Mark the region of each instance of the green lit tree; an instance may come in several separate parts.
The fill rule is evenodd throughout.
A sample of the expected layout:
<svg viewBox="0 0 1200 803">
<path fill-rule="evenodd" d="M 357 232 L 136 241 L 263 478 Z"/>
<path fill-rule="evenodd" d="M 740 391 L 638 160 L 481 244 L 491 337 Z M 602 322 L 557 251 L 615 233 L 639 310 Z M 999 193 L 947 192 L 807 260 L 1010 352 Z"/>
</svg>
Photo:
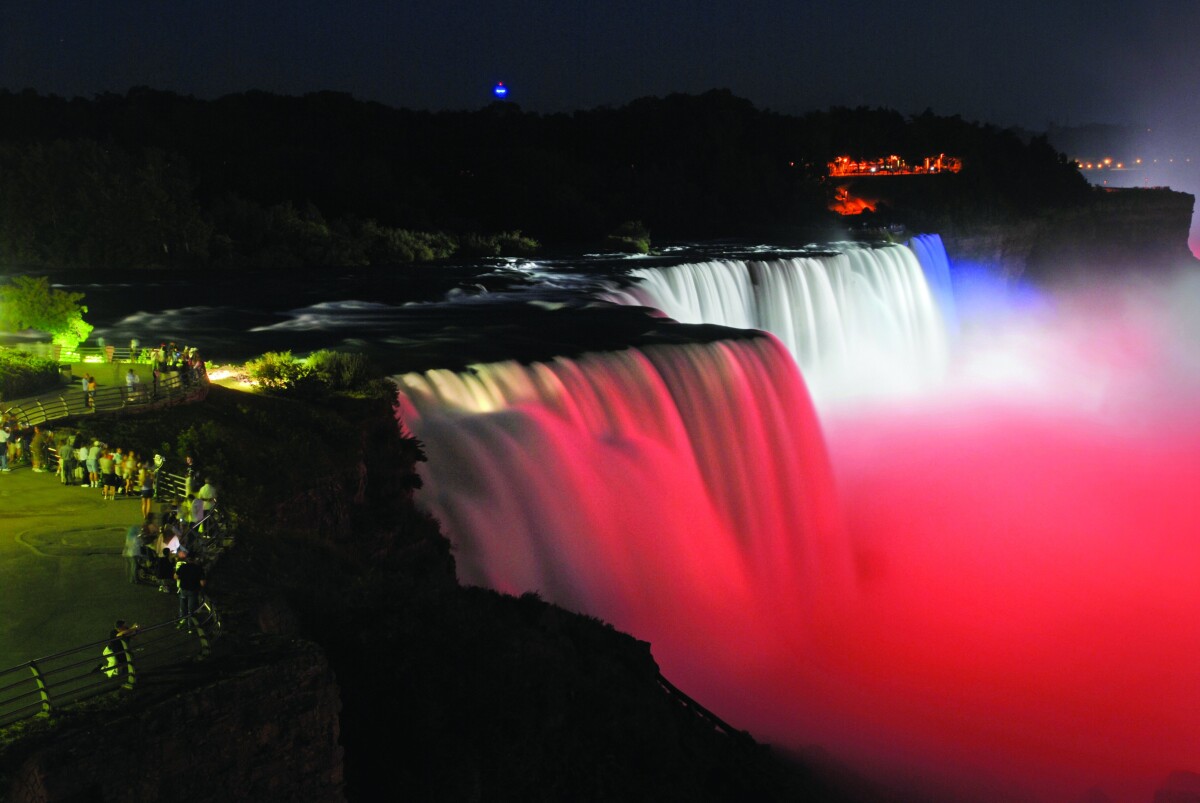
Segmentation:
<svg viewBox="0 0 1200 803">
<path fill-rule="evenodd" d="M 93 329 L 82 317 L 89 310 L 82 302 L 84 295 L 52 288 L 46 277 L 16 276 L 8 284 L 0 285 L 0 330 L 13 331 L 32 329 L 51 334 L 54 343 L 72 350 L 86 339 Z"/>
</svg>

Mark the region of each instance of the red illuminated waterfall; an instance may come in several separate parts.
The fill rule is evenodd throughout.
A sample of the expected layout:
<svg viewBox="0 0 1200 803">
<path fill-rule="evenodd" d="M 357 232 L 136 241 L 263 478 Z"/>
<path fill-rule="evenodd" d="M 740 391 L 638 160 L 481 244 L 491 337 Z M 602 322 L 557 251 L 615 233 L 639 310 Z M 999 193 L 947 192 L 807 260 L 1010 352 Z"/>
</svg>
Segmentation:
<svg viewBox="0 0 1200 803">
<path fill-rule="evenodd" d="M 986 327 L 960 309 L 964 337 L 948 370 L 929 289 L 897 246 L 839 259 L 736 263 L 722 261 L 646 273 L 642 287 L 678 301 L 673 316 L 794 333 L 789 350 L 836 375 L 854 374 L 835 360 L 928 349 L 942 383 L 927 395 L 875 396 L 871 404 L 819 404 L 820 424 L 785 346 L 768 334 L 695 345 L 661 345 L 525 366 L 505 363 L 401 377 L 401 419 L 428 447 L 421 497 L 452 537 L 462 579 L 511 592 L 534 591 L 649 640 L 666 676 L 720 714 L 762 738 L 791 747 L 819 744 L 840 761 L 903 788 L 949 800 L 1077 800 L 1094 787 L 1116 801 L 1146 801 L 1172 770 L 1200 771 L 1200 483 L 1200 362 L 1193 356 L 1200 282 L 1183 283 L 1132 302 L 1116 293 L 1039 308 L 1037 319 L 990 317 Z M 869 328 L 871 310 L 887 319 L 878 333 Z"/>
<path fill-rule="evenodd" d="M 516 593 L 535 589 L 554 602 L 599 616 L 642 635 L 703 648 L 716 621 L 736 631 L 767 588 L 815 601 L 846 581 L 848 557 L 819 427 L 794 363 L 775 338 L 759 336 L 716 343 L 649 347 L 524 366 L 512 363 L 479 366 L 470 372 L 433 371 L 402 376 L 402 419 L 426 444 L 429 458 L 422 501 L 441 521 L 455 545 L 461 580 Z"/>
</svg>

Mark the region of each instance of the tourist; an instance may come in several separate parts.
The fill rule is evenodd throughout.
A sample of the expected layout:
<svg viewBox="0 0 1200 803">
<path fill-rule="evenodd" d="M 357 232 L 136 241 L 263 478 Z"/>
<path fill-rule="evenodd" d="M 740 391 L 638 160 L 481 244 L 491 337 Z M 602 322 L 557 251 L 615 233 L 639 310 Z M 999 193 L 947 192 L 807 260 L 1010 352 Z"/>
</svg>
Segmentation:
<svg viewBox="0 0 1200 803">
<path fill-rule="evenodd" d="M 89 475 L 89 487 L 94 488 L 100 487 L 100 471 L 98 462 L 101 450 L 101 444 L 99 440 L 95 440 L 90 448 L 89 447 L 86 459 L 86 464 Z"/>
<path fill-rule="evenodd" d="M 164 498 L 163 489 L 162 487 L 164 483 L 160 480 L 165 479 L 165 473 L 166 459 L 161 454 L 156 453 L 153 458 L 152 469 L 152 480 L 155 492 L 154 499 L 160 499 Z"/>
<path fill-rule="evenodd" d="M 217 502 L 217 490 L 210 480 L 206 479 L 204 483 L 197 493 L 197 497 L 202 503 L 202 514 L 201 519 L 205 518 L 211 513 Z"/>
<path fill-rule="evenodd" d="M 6 422 L 0 429 L 0 472 L 9 473 L 11 470 L 8 464 L 8 454 L 10 434 L 10 430 Z"/>
<path fill-rule="evenodd" d="M 173 548 L 179 548 L 182 533 L 180 520 L 176 508 L 172 507 L 163 514 L 160 529 L 160 538 L 162 542 L 161 546 L 165 546 Z"/>
<path fill-rule="evenodd" d="M 181 548 L 177 553 L 177 562 L 175 567 L 174 578 L 178 583 L 179 607 L 179 622 L 176 627 L 182 628 L 186 625 L 190 633 L 194 623 L 193 617 L 199 606 L 199 597 L 202 589 L 207 585 L 203 568 L 197 561 L 189 559 L 188 551 Z"/>
<path fill-rule="evenodd" d="M 30 454 L 32 466 L 32 470 L 36 473 L 44 473 L 46 439 L 45 434 L 39 426 L 34 426 L 33 431 L 33 437 L 30 443 Z"/>
<path fill-rule="evenodd" d="M 126 563 L 128 583 L 137 584 L 137 572 L 138 564 L 142 557 L 142 545 L 141 534 L 145 528 L 135 525 L 131 525 L 127 529 L 124 547 L 122 553 Z"/>
<path fill-rule="evenodd" d="M 188 522 L 194 526 L 200 523 L 204 517 L 203 500 L 196 497 L 195 495 L 189 494 L 187 498 L 190 518 Z"/>
<path fill-rule="evenodd" d="M 18 465 L 25 461 L 27 453 L 27 442 L 29 437 L 28 432 L 19 422 L 15 422 L 9 444 L 9 457 L 10 465 Z"/>
<path fill-rule="evenodd" d="M 193 456 L 189 454 L 185 456 L 185 486 L 184 493 L 186 495 L 193 494 L 199 481 L 199 466 Z"/>
<path fill-rule="evenodd" d="M 121 486 L 126 497 L 132 496 L 134 488 L 135 470 L 137 463 L 137 456 L 131 449 L 125 456 L 124 460 L 120 463 L 119 472 L 121 479 Z"/>
<path fill-rule="evenodd" d="M 78 440 L 80 444 L 76 450 L 77 470 L 77 475 L 80 481 L 80 487 L 89 487 L 89 475 L 87 466 L 87 462 L 89 450 L 89 445 L 85 442 L 81 436 Z"/>
<path fill-rule="evenodd" d="M 115 496 L 115 492 L 114 455 L 105 448 L 100 451 L 97 461 L 100 476 L 101 478 L 100 485 L 102 492 L 102 499 L 108 500 L 110 492 Z"/>
<path fill-rule="evenodd" d="M 59 474 L 61 482 L 65 485 L 73 485 L 75 481 L 76 457 L 76 452 L 73 445 L 73 437 L 69 434 L 63 436 L 58 446 L 59 460 Z"/>
<path fill-rule="evenodd" d="M 156 559 L 155 571 L 155 575 L 159 582 L 159 591 L 165 593 L 169 591 L 168 582 L 174 577 L 175 569 L 174 560 L 170 549 L 166 547 L 162 547 L 160 556 Z"/>
<path fill-rule="evenodd" d="M 127 641 L 140 631 L 140 626 L 136 622 L 131 626 L 126 626 L 125 620 L 118 619 L 110 632 L 107 643 L 102 652 L 102 664 L 98 669 L 111 678 L 115 677 L 127 671 L 130 661 L 130 653 Z"/>
<path fill-rule="evenodd" d="M 123 493 L 122 483 L 120 480 L 122 473 L 123 464 L 126 458 L 125 451 L 120 447 L 116 447 L 112 452 L 114 472 L 118 479 L 117 484 L 117 494 Z"/>
<path fill-rule="evenodd" d="M 154 491 L 153 476 L 149 464 L 143 461 L 138 470 L 138 478 L 137 482 L 140 490 L 142 513 L 143 517 L 150 515 Z"/>
<path fill-rule="evenodd" d="M 140 379 L 132 367 L 127 370 L 125 379 L 126 383 L 126 402 L 133 402 L 138 397 L 140 388 Z"/>
<path fill-rule="evenodd" d="M 95 377 L 89 373 L 85 373 L 83 383 L 85 394 L 86 407 L 91 410 L 95 410 L 95 394 L 97 387 L 97 383 Z"/>
</svg>

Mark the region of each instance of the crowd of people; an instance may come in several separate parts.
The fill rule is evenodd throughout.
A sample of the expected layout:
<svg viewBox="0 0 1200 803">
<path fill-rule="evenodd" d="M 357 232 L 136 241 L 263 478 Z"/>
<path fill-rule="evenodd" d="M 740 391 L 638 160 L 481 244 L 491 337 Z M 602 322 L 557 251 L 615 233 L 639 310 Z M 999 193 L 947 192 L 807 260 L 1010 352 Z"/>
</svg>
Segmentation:
<svg viewBox="0 0 1200 803">
<path fill-rule="evenodd" d="M 218 501 L 217 489 L 211 480 L 202 478 L 198 464 L 192 456 L 187 456 L 171 488 L 166 488 L 166 460 L 160 453 L 147 458 L 130 448 L 116 446 L 72 432 L 59 435 L 42 426 L 22 427 L 16 418 L 0 415 L 0 470 L 10 473 L 14 466 L 29 465 L 34 473 L 55 473 L 63 485 L 99 490 L 101 499 L 114 502 L 120 497 L 140 499 L 140 524 L 128 527 L 123 551 L 128 582 L 156 584 L 159 591 L 179 594 L 181 628 L 196 611 L 203 582 L 203 562 L 210 545 L 219 534 L 215 513 Z M 154 513 L 156 500 L 161 510 Z"/>
<path fill-rule="evenodd" d="M 24 426 L 16 416 L 6 413 L 0 413 L 0 471 L 7 473 L 17 466 L 29 463 L 35 473 L 47 472 L 53 457 L 51 451 L 55 444 L 52 432 L 45 428 L 37 426 Z"/>
<path fill-rule="evenodd" d="M 186 503 L 166 503 L 160 517 L 153 512 L 145 513 L 141 525 L 132 525 L 127 528 L 122 554 L 126 567 L 126 578 L 130 584 L 153 584 L 160 593 L 175 593 L 178 599 L 178 618 L 175 628 L 192 633 L 203 624 L 197 619 L 206 585 L 205 558 L 206 546 L 210 540 L 202 531 L 210 524 L 216 502 L 216 489 L 206 481 L 200 490 L 204 497 L 189 494 Z M 117 620 L 102 653 L 102 662 L 97 669 L 112 679 L 129 672 L 131 649 L 129 641 L 140 632 L 140 625 L 127 626 L 124 620 Z M 213 506 L 205 509 L 206 501 Z"/>
<path fill-rule="evenodd" d="M 98 490 L 101 500 L 114 503 L 120 497 L 139 500 L 139 523 L 128 527 L 121 552 L 129 583 L 150 585 L 161 592 L 178 596 L 178 628 L 191 632 L 202 624 L 197 619 L 206 585 L 205 564 L 213 558 L 223 535 L 217 508 L 217 489 L 211 480 L 202 478 L 194 457 L 187 456 L 185 463 L 169 474 L 163 454 L 140 454 L 137 450 L 91 438 L 64 427 L 59 433 L 45 425 L 29 425 L 18 409 L 0 412 L 0 472 L 7 474 L 18 468 L 28 467 L 32 473 L 55 475 L 62 485 Z M 196 349 L 164 343 L 157 348 L 141 350 L 133 342 L 125 377 L 124 401 L 146 401 L 158 396 L 161 377 L 176 377 L 185 387 L 203 380 L 207 367 Z M 130 660 L 128 641 L 141 630 L 118 619 L 104 648 L 104 662 L 97 669 L 112 677 L 125 672 Z M 97 379 L 88 371 L 80 378 L 86 407 L 96 409 Z M 138 372 L 138 363 L 152 365 L 152 382 L 144 382 Z"/>
<path fill-rule="evenodd" d="M 153 514 L 147 515 L 141 525 L 133 525 L 128 528 L 122 554 L 126 562 L 128 583 L 146 582 L 156 585 L 160 593 L 175 592 L 179 597 L 179 627 L 192 626 L 188 619 L 194 615 L 199 605 L 199 595 L 205 583 L 202 557 L 204 550 L 199 528 L 180 519 L 178 507 L 170 507 L 159 519 Z"/>
<path fill-rule="evenodd" d="M 141 350 L 133 340 L 129 352 L 128 367 L 124 375 L 124 390 L 123 399 L 125 403 L 150 401 L 157 398 L 165 378 L 178 377 L 179 384 L 186 389 L 200 381 L 206 375 L 207 367 L 197 348 L 165 343 L 156 348 Z M 90 371 L 85 371 L 78 377 L 87 409 L 95 409 L 98 380 Z M 151 364 L 151 371 L 148 382 L 144 382 L 142 376 L 136 368 L 136 364 Z M 111 353 L 108 361 L 114 361 Z"/>
</svg>

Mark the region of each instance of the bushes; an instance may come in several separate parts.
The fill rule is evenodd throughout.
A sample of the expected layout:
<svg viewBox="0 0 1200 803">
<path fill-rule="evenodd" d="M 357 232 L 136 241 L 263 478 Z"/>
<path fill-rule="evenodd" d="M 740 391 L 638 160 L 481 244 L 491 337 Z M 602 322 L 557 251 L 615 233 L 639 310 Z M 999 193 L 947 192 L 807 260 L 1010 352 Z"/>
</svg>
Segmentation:
<svg viewBox="0 0 1200 803">
<path fill-rule="evenodd" d="M 361 354 L 320 350 L 303 359 L 295 357 L 290 351 L 266 353 L 245 363 L 245 372 L 256 384 L 270 391 L 295 393 L 302 396 L 317 397 L 330 392 L 364 395 L 395 394 L 366 356 Z"/>
<path fill-rule="evenodd" d="M 534 255 L 540 247 L 538 241 L 517 231 L 487 235 L 472 233 L 461 235 L 458 239 L 458 254 L 465 257 L 495 257 L 508 256 L 525 257 Z"/>
<path fill-rule="evenodd" d="M 451 236 L 438 232 L 421 232 L 379 225 L 375 221 L 369 220 L 358 229 L 356 240 L 366 255 L 368 265 L 425 262 L 446 258 L 454 254 L 457 246 Z"/>
<path fill-rule="evenodd" d="M 34 356 L 22 351 L 0 350 L 0 401 L 9 400 L 35 395 L 57 388 L 59 384 L 59 365 L 54 359 Z"/>
<path fill-rule="evenodd" d="M 627 253 L 649 254 L 650 250 L 650 236 L 648 228 L 640 221 L 625 221 L 615 231 L 608 235 L 605 242 L 606 246 L 616 251 Z"/>
<path fill-rule="evenodd" d="M 325 386 L 332 390 L 343 391 L 354 390 L 364 387 L 373 379 L 375 374 L 367 358 L 363 354 L 338 352 L 327 350 L 321 350 L 310 355 L 306 362 L 309 369 Z"/>
<path fill-rule="evenodd" d="M 247 362 L 245 366 L 246 372 L 256 383 L 265 388 L 273 390 L 286 390 L 292 388 L 309 373 L 307 366 L 292 355 L 291 350 L 281 352 L 268 352 Z"/>
</svg>

